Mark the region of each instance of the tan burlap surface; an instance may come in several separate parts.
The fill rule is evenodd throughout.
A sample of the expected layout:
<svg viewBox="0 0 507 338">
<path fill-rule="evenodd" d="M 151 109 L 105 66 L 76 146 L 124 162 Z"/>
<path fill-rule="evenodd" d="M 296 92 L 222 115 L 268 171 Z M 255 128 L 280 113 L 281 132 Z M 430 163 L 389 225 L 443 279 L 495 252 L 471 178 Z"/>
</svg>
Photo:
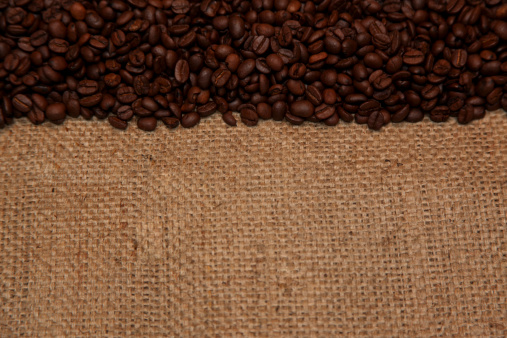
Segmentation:
<svg viewBox="0 0 507 338">
<path fill-rule="evenodd" d="M 265 122 L 254 128 L 225 126 L 217 115 L 191 130 L 158 128 L 155 133 L 145 133 L 132 126 L 124 133 L 101 121 L 68 120 L 61 127 L 47 124 L 37 127 L 20 120 L 0 133 L 0 336 L 117 336 L 126 334 L 140 336 L 283 336 L 388 335 L 410 336 L 451 335 L 505 335 L 507 326 L 507 217 L 507 114 L 498 111 L 468 126 L 430 123 L 393 125 L 374 133 L 361 126 L 343 124 L 335 128 L 310 124 L 296 128 L 285 123 Z"/>
</svg>

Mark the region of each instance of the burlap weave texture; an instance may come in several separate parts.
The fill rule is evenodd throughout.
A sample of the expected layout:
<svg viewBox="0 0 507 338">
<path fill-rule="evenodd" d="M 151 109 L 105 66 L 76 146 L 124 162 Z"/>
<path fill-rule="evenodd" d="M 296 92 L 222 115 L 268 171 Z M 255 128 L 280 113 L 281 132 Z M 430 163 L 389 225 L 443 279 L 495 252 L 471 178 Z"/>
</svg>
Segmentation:
<svg viewBox="0 0 507 338">
<path fill-rule="evenodd" d="M 218 116 L 205 120 L 193 130 L 160 128 L 149 134 L 131 126 L 126 132 L 114 130 L 106 122 L 69 120 L 62 126 L 47 124 L 35 127 L 22 120 L 0 132 L 0 336 L 162 336 L 314 336 L 357 335 L 382 336 L 479 335 L 504 336 L 507 332 L 507 252 L 506 248 L 507 150 L 507 115 L 500 111 L 464 127 L 452 122 L 391 125 L 375 133 L 362 126 L 345 124 L 332 128 L 310 124 L 298 127 L 267 121 L 254 128 L 225 126 Z"/>
</svg>

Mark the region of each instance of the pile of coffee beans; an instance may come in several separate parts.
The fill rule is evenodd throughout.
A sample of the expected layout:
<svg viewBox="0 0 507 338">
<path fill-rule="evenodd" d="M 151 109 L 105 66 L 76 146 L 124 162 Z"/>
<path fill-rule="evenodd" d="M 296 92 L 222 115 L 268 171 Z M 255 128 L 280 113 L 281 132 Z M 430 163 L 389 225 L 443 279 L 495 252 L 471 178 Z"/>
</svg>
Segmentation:
<svg viewBox="0 0 507 338">
<path fill-rule="evenodd" d="M 361 123 L 376 131 L 389 122 L 417 122 L 428 116 L 432 121 L 442 122 L 454 117 L 463 124 L 482 118 L 487 110 L 507 109 L 507 0 L 227 0 L 121 0 L 99 1 L 37 0 L 0 0 L 0 128 L 17 118 L 26 117 L 36 125 L 48 120 L 58 124 L 71 117 L 107 119 L 113 127 L 125 130 L 131 120 L 142 130 L 153 131 L 160 122 L 170 128 L 195 126 L 204 117 L 219 113 L 227 125 L 236 126 L 238 116 L 245 125 L 254 126 L 261 119 L 285 120 L 296 125 L 309 121 L 335 125 L 340 121 Z"/>
</svg>

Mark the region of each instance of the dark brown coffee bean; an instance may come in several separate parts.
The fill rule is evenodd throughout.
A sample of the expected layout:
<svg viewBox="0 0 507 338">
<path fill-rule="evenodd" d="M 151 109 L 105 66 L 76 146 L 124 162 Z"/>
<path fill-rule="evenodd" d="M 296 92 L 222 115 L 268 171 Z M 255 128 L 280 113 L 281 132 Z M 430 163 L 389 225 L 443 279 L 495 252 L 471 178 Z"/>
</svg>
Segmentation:
<svg viewBox="0 0 507 338">
<path fill-rule="evenodd" d="M 458 123 L 462 124 L 466 124 L 471 122 L 474 118 L 474 107 L 471 105 L 465 105 L 464 107 L 459 110 L 458 117 Z"/>
<path fill-rule="evenodd" d="M 429 84 L 424 87 L 423 87 L 421 91 L 421 95 L 424 99 L 429 100 L 436 98 L 440 93 L 440 91 L 439 87 Z"/>
<path fill-rule="evenodd" d="M 302 96 L 305 92 L 305 87 L 302 81 L 291 79 L 289 79 L 286 85 L 289 91 L 293 94 L 297 96 Z"/>
<path fill-rule="evenodd" d="M 123 130 L 127 129 L 128 125 L 129 124 L 125 121 L 115 116 L 109 116 L 108 119 L 108 123 L 109 121 L 110 125 L 117 129 Z"/>
<path fill-rule="evenodd" d="M 305 100 L 300 100 L 302 101 L 297 101 L 292 103 L 290 107 L 290 113 L 293 115 L 305 118 L 311 116 L 314 112 L 315 108 L 313 104 L 309 101 Z"/>
<path fill-rule="evenodd" d="M 79 100 L 79 102 L 81 106 L 89 108 L 97 105 L 101 102 L 103 94 L 101 93 L 96 93 L 96 94 L 89 96 L 84 97 Z"/>
<path fill-rule="evenodd" d="M 409 114 L 411 109 L 409 105 L 407 105 L 409 104 L 405 105 L 400 109 L 395 112 L 391 117 L 391 121 L 395 123 L 397 123 L 401 122 L 406 119 Z"/>
<path fill-rule="evenodd" d="M 48 45 L 50 50 L 56 53 L 63 54 L 67 52 L 69 48 L 69 43 L 65 40 L 56 38 L 49 41 L 49 45 Z"/>
<path fill-rule="evenodd" d="M 468 56 L 466 51 L 462 49 L 458 49 L 454 51 L 453 50 L 451 61 L 452 61 L 452 65 L 457 68 L 461 68 L 465 66 L 467 62 L 467 58 Z"/>
<path fill-rule="evenodd" d="M 236 40 L 242 38 L 245 33 L 245 24 L 242 18 L 236 15 L 234 15 L 229 17 L 229 21 L 228 25 L 230 34 L 232 38 Z"/>
<path fill-rule="evenodd" d="M 32 108 L 32 100 L 27 96 L 23 94 L 17 94 L 12 100 L 12 106 L 19 111 L 23 113 L 28 113 Z"/>
<path fill-rule="evenodd" d="M 118 108 L 117 115 L 118 118 L 122 120 L 126 121 L 130 120 L 133 116 L 134 114 L 133 110 L 130 106 L 126 105 Z"/>
<path fill-rule="evenodd" d="M 307 100 L 311 102 L 314 106 L 317 106 L 321 104 L 323 99 L 322 96 L 322 94 L 320 90 L 314 86 L 311 85 L 306 88 L 306 96 Z"/>
<path fill-rule="evenodd" d="M 223 121 L 230 126 L 234 126 L 233 127 L 237 126 L 237 121 L 235 117 L 233 115 L 231 111 L 225 112 L 222 116 Z"/>
<path fill-rule="evenodd" d="M 282 58 L 279 55 L 275 54 L 271 54 L 267 56 L 266 61 L 267 65 L 275 72 L 281 71 L 284 65 Z"/>
<path fill-rule="evenodd" d="M 50 104 L 46 109 L 45 113 L 47 118 L 51 121 L 55 121 L 65 119 L 66 115 L 66 106 L 62 103 L 58 102 L 56 103 Z"/>
<path fill-rule="evenodd" d="M 360 105 L 358 112 L 360 115 L 367 116 L 371 115 L 374 111 L 376 111 L 380 110 L 381 106 L 380 102 L 379 102 L 375 100 L 368 100 Z"/>
<path fill-rule="evenodd" d="M 37 47 L 44 45 L 48 41 L 49 37 L 49 35 L 46 31 L 42 30 L 39 30 L 35 32 L 30 36 L 30 42 L 32 46 Z"/>
<path fill-rule="evenodd" d="M 225 86 L 231 77 L 231 72 L 226 68 L 218 68 L 213 74 L 211 78 L 211 80 L 214 86 L 218 88 L 223 87 Z"/>
<path fill-rule="evenodd" d="M 179 126 L 180 122 L 177 118 L 169 117 L 162 117 L 161 119 L 165 126 L 171 129 L 177 128 Z"/>
<path fill-rule="evenodd" d="M 251 59 L 247 59 L 241 63 L 237 71 L 237 74 L 240 79 L 242 79 L 246 77 L 252 73 L 255 69 L 256 65 L 256 62 L 255 61 Z"/>
<path fill-rule="evenodd" d="M 367 53 L 364 58 L 364 62 L 366 66 L 374 69 L 378 69 L 382 67 L 383 63 L 383 61 L 381 57 L 376 53 Z"/>
<path fill-rule="evenodd" d="M 327 119 L 333 115 L 334 113 L 335 115 L 335 108 L 332 106 L 325 104 L 323 104 L 315 108 L 315 115 L 318 119 L 322 120 Z"/>
<path fill-rule="evenodd" d="M 300 125 L 304 123 L 304 119 L 300 117 L 293 115 L 289 113 L 288 112 L 285 116 L 285 119 L 290 123 L 294 125 Z"/>
<path fill-rule="evenodd" d="M 99 86 L 97 82 L 93 80 L 83 80 L 78 83 L 77 91 L 82 95 L 87 96 L 94 94 L 99 90 Z"/>
<path fill-rule="evenodd" d="M 108 74 L 104 77 L 104 82 L 107 86 L 112 87 L 116 87 L 121 83 L 121 79 L 120 75 L 112 73 Z"/>
<path fill-rule="evenodd" d="M 205 117 L 209 116 L 213 114 L 217 111 L 217 105 L 215 102 L 211 101 L 204 105 L 197 108 L 197 112 L 201 117 Z"/>
<path fill-rule="evenodd" d="M 423 63 L 425 58 L 423 52 L 419 50 L 415 49 L 408 49 L 403 55 L 403 62 L 408 65 L 416 65 L 421 64 Z"/>
<path fill-rule="evenodd" d="M 146 131 L 153 131 L 156 129 L 157 125 L 157 120 L 153 117 L 142 117 L 137 120 L 137 125 L 139 129 Z"/>
<path fill-rule="evenodd" d="M 181 124 L 184 128 L 191 128 L 198 124 L 201 118 L 199 114 L 195 112 L 190 112 L 182 117 Z"/>
<path fill-rule="evenodd" d="M 384 124 L 384 114 L 382 114 L 382 112 L 377 110 L 371 113 L 368 118 L 368 122 L 367 123 L 369 128 L 375 130 L 380 130 L 381 128 Z"/>
<path fill-rule="evenodd" d="M 185 60 L 179 60 L 176 64 L 174 73 L 175 77 L 178 82 L 183 83 L 187 81 L 189 77 L 190 73 L 188 62 Z"/>
<path fill-rule="evenodd" d="M 421 121 L 424 119 L 424 114 L 420 109 L 416 108 L 411 108 L 410 111 L 405 119 L 405 121 L 409 122 L 414 123 Z"/>
<path fill-rule="evenodd" d="M 150 81 L 143 75 L 139 75 L 134 78 L 133 85 L 135 91 L 137 95 L 146 95 L 149 93 L 150 87 Z"/>
<path fill-rule="evenodd" d="M 446 106 L 436 106 L 430 113 L 430 119 L 435 122 L 444 122 L 448 120 L 449 116 L 449 108 Z"/>
<path fill-rule="evenodd" d="M 117 100 L 122 104 L 126 104 L 134 102 L 137 98 L 136 92 L 135 91 L 133 87 L 131 87 L 125 86 L 118 89 L 116 96 Z"/>
<path fill-rule="evenodd" d="M 278 101 L 273 104 L 272 108 L 272 112 L 273 120 L 278 121 L 282 121 L 288 111 L 288 106 L 286 102 L 282 101 Z"/>
<path fill-rule="evenodd" d="M 293 65 L 290 67 L 288 75 L 292 78 L 295 79 L 299 79 L 303 77 L 305 74 L 307 69 L 305 65 L 301 63 L 297 63 Z"/>
<path fill-rule="evenodd" d="M 257 104 L 256 111 L 258 115 L 261 119 L 265 119 L 265 120 L 273 118 L 272 117 L 272 108 L 269 104 L 262 102 Z"/>
<path fill-rule="evenodd" d="M 240 114 L 241 120 L 245 125 L 249 126 L 253 126 L 257 125 L 259 117 L 255 110 L 251 108 L 244 108 L 240 110 Z"/>
</svg>

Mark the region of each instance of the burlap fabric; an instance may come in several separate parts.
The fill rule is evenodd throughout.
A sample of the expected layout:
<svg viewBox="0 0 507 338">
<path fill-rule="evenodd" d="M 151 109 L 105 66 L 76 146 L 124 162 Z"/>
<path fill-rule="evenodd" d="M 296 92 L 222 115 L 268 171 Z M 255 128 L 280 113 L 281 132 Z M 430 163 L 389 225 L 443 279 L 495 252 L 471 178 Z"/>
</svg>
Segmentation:
<svg viewBox="0 0 507 338">
<path fill-rule="evenodd" d="M 67 120 L 63 126 L 47 124 L 37 127 L 20 120 L 0 133 L 0 336 L 117 336 L 121 335 L 150 336 L 276 336 L 397 335 L 403 336 L 458 335 L 506 335 L 507 301 L 506 208 L 507 190 L 507 115 L 500 111 L 464 127 L 453 122 L 392 125 L 373 133 L 364 126 L 343 124 L 334 128 L 310 124 L 299 127 L 270 121 L 253 128 L 225 126 L 218 116 L 202 121 L 198 128 L 170 130 L 160 126 L 155 133 L 145 133 L 132 126 L 124 133 L 101 121 Z"/>
</svg>

